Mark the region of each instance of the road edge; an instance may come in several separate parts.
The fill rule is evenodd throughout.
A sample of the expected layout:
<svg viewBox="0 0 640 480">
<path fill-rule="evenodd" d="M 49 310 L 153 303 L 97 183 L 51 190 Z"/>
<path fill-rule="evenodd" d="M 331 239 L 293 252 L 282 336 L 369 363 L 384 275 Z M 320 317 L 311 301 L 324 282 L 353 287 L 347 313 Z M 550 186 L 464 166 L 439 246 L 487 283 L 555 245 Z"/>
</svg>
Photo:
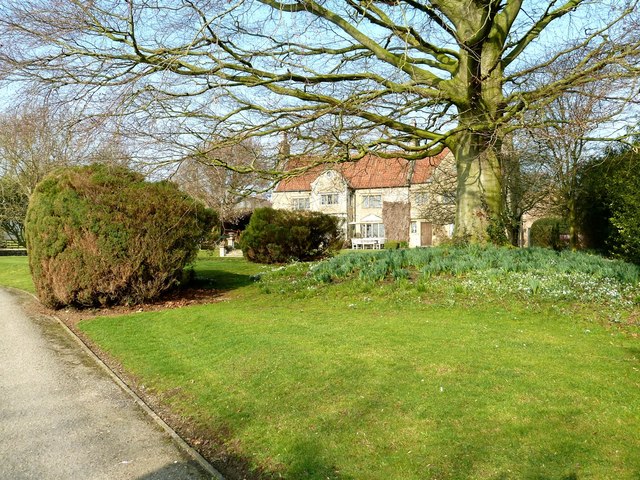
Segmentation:
<svg viewBox="0 0 640 480">
<path fill-rule="evenodd" d="M 170 426 L 133 390 L 98 356 L 97 356 L 85 342 L 57 316 L 46 313 L 46 316 L 55 320 L 80 347 L 122 390 L 126 392 L 147 415 L 169 435 L 176 445 L 195 461 L 215 480 L 226 480 L 224 476 L 216 469 L 199 453 L 193 448 Z M 2 286 L 3 289 L 16 292 L 30 296 L 39 303 L 37 296 L 30 292 L 12 287 Z"/>
</svg>

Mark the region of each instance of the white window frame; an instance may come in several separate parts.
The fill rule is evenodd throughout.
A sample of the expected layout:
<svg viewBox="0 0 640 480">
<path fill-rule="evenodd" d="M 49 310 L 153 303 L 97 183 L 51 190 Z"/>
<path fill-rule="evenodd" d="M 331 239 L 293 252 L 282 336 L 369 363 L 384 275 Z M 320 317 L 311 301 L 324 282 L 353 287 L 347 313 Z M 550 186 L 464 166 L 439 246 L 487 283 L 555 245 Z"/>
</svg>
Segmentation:
<svg viewBox="0 0 640 480">
<path fill-rule="evenodd" d="M 339 203 L 339 194 L 335 193 L 324 193 L 326 194 L 321 194 L 320 197 L 321 205 L 325 206 L 334 205 L 338 205 Z"/>
<path fill-rule="evenodd" d="M 310 210 L 310 198 L 308 197 L 296 197 L 292 198 L 292 210 L 296 211 L 309 210 Z"/>
<path fill-rule="evenodd" d="M 415 234 L 418 232 L 418 228 L 417 226 L 418 222 L 416 221 L 412 221 L 410 224 L 410 232 L 411 234 Z"/>
<path fill-rule="evenodd" d="M 382 208 L 382 194 L 368 194 L 362 196 L 362 202 L 363 208 Z"/>
<path fill-rule="evenodd" d="M 384 223 L 361 223 L 360 226 L 360 230 L 361 238 L 384 238 L 385 236 L 384 227 Z"/>
</svg>

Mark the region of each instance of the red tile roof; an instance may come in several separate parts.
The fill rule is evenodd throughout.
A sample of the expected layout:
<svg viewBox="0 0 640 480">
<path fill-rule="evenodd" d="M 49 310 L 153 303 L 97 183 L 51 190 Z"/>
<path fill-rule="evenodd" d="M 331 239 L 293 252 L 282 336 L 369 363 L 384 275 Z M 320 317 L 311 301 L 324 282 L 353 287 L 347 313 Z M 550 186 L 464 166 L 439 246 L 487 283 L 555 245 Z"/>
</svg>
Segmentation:
<svg viewBox="0 0 640 480">
<path fill-rule="evenodd" d="M 446 150 L 436 156 L 418 160 L 412 162 L 401 158 L 383 158 L 372 155 L 367 155 L 358 161 L 338 164 L 319 165 L 308 170 L 300 175 L 282 180 L 275 189 L 276 192 L 311 191 L 311 184 L 323 173 L 329 170 L 335 170 L 343 176 L 351 188 L 359 189 L 403 187 L 413 184 L 422 184 L 427 182 L 433 171 L 450 150 Z"/>
</svg>

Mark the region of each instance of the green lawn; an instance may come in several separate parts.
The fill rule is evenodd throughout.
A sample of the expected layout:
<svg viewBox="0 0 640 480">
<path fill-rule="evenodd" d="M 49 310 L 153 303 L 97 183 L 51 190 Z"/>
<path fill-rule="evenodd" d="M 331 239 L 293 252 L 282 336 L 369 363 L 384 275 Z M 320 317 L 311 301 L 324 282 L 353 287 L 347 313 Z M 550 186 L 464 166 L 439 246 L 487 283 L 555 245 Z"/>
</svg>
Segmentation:
<svg viewBox="0 0 640 480">
<path fill-rule="evenodd" d="M 0 259 L 0 285 L 21 289 L 32 293 L 35 291 L 29 271 L 28 260 L 26 256 L 2 256 Z"/>
<path fill-rule="evenodd" d="M 637 328 L 625 324 L 632 310 L 617 309 L 620 325 L 602 321 L 598 305 L 577 307 L 569 303 L 490 298 L 465 301 L 464 289 L 413 291 L 401 282 L 357 288 L 348 282 L 309 288 L 300 272 L 277 288 L 260 288 L 250 277 L 264 269 L 237 259 L 201 258 L 196 267 L 197 277 L 229 292 L 228 300 L 213 304 L 85 321 L 79 327 L 114 356 L 150 391 L 157 393 L 166 404 L 212 434 L 220 449 L 250 465 L 257 473 L 288 479 L 640 479 L 640 342 Z M 286 288 L 300 281 L 302 288 Z M 608 317 L 612 309 L 601 307 Z"/>
</svg>

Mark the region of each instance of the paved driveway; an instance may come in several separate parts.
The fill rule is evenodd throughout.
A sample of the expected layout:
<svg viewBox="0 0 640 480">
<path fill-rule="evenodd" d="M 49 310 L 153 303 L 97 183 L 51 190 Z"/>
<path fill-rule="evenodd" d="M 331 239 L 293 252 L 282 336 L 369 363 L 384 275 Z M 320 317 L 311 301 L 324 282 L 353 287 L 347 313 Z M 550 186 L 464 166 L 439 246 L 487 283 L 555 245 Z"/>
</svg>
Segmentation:
<svg viewBox="0 0 640 480">
<path fill-rule="evenodd" d="M 27 316 L 21 307 L 24 297 L 0 289 L 0 479 L 74 480 L 131 479 L 198 479 L 211 478 L 202 469 L 176 446 L 167 433 L 151 420 L 129 395 L 122 390 L 68 334 L 55 320 Z"/>
</svg>

